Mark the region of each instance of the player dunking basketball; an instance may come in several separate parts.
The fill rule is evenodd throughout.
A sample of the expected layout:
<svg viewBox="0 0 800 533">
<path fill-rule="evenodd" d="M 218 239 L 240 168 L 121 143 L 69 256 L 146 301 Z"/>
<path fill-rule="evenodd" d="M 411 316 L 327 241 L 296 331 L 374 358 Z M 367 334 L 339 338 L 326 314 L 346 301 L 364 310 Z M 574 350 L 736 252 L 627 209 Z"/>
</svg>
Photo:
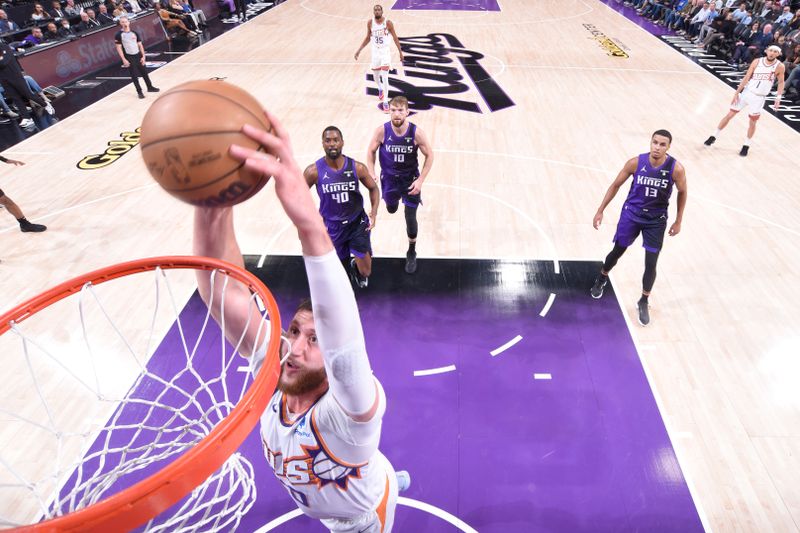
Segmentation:
<svg viewBox="0 0 800 533">
<path fill-rule="evenodd" d="M 764 57 L 753 60 L 745 76 L 740 83 L 732 100 L 730 110 L 720 122 L 714 134 L 703 143 L 707 146 L 713 145 L 721 131 L 726 127 L 731 119 L 744 108 L 748 108 L 749 125 L 746 139 L 739 153 L 740 156 L 747 156 L 750 144 L 756 130 L 757 123 L 764 105 L 766 97 L 772 89 L 776 77 L 778 81 L 777 95 L 775 101 L 774 108 L 777 112 L 779 107 L 784 88 L 784 81 L 785 65 L 777 59 L 781 54 L 781 48 L 776 45 L 771 45 L 766 50 Z"/>
<path fill-rule="evenodd" d="M 361 45 L 354 55 L 354 59 L 358 60 L 359 54 L 367 44 L 371 42 L 371 67 L 379 92 L 378 98 L 382 105 L 382 109 L 385 113 L 389 113 L 389 88 L 388 75 L 391 68 L 390 58 L 389 35 L 391 35 L 398 49 L 401 63 L 404 59 L 400 43 L 391 20 L 384 18 L 382 6 L 376 4 L 373 8 L 374 18 L 368 21 L 367 33 Z"/>
<path fill-rule="evenodd" d="M 421 190 L 433 164 L 434 155 L 433 150 L 424 132 L 414 124 L 406 120 L 409 114 L 408 101 L 403 95 L 392 98 L 390 105 L 391 120 L 375 130 L 368 148 L 367 159 L 368 168 L 374 176 L 376 150 L 380 150 L 381 178 L 382 195 L 389 213 L 395 213 L 399 206 L 399 201 L 403 201 L 409 247 L 406 256 L 405 272 L 412 274 L 416 271 L 416 243 L 418 232 L 417 209 L 421 203 Z M 418 165 L 418 150 L 426 157 L 420 174 Z"/>
<path fill-rule="evenodd" d="M 645 251 L 645 266 L 642 295 L 637 304 L 639 321 L 643 326 L 650 323 L 648 299 L 656 277 L 656 266 L 667 225 L 668 205 L 673 185 L 678 189 L 678 196 L 676 220 L 669 229 L 669 235 L 674 236 L 680 232 L 683 214 L 687 197 L 687 186 L 684 167 L 667 153 L 672 141 L 672 135 L 667 130 L 657 130 L 651 137 L 650 151 L 628 160 L 607 191 L 594 217 L 593 226 L 598 230 L 603 218 L 603 212 L 626 180 L 633 175 L 630 191 L 624 204 L 614 239 L 614 247 L 605 260 L 600 273 L 591 289 L 592 298 L 598 299 L 602 297 L 604 288 L 608 280 L 608 274 L 626 250 L 642 232 Z"/>
<path fill-rule="evenodd" d="M 349 264 L 350 275 L 355 285 L 361 288 L 367 287 L 368 277 L 371 273 L 371 251 L 370 233 L 375 224 L 380 198 L 378 187 L 366 166 L 342 154 L 344 142 L 341 130 L 335 126 L 329 126 L 322 132 L 322 142 L 325 156 L 306 168 L 304 175 L 309 187 L 315 186 L 320 199 L 319 210 L 340 260 Z M 369 190 L 371 209 L 369 218 L 365 212 L 363 198 L 359 189 L 359 181 Z"/>
<path fill-rule="evenodd" d="M 293 154 L 288 134 L 274 115 L 266 114 L 275 134 L 245 125 L 242 132 L 268 150 L 269 154 L 233 145 L 229 152 L 255 174 L 274 177 L 279 201 L 299 233 L 313 306 L 307 301 L 297 309 L 286 331 L 288 347 L 276 391 L 261 418 L 261 434 L 265 455 L 277 478 L 305 515 L 319 519 L 330 531 L 380 533 L 392 530 L 399 480 L 407 483 L 407 475 L 396 475 L 390 462 L 378 449 L 386 400 L 381 384 L 372 374 L 355 297 Z M 250 293 L 243 284 L 212 284 L 209 273 L 198 273 L 199 292 L 217 321 L 224 324 L 226 337 L 236 344 L 243 335 L 242 354 L 251 358 L 251 368 L 257 373 L 264 359 L 267 341 L 260 313 L 250 302 Z M 243 261 L 233 228 L 233 208 L 195 208 L 194 254 L 220 258 L 243 267 Z"/>
</svg>

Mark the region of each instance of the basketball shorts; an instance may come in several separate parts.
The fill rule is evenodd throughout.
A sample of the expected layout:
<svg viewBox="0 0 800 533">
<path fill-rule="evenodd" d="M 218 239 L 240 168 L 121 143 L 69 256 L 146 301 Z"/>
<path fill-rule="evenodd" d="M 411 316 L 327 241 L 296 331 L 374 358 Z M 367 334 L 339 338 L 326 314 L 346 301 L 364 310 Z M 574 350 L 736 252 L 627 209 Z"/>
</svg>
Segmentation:
<svg viewBox="0 0 800 533">
<path fill-rule="evenodd" d="M 749 117 L 759 117 L 764 107 L 766 96 L 758 95 L 753 93 L 746 88 L 740 95 L 736 105 L 731 105 L 730 109 L 737 112 L 747 108 Z"/>
<path fill-rule="evenodd" d="M 337 255 L 340 260 L 344 261 L 350 258 L 351 254 L 359 258 L 363 258 L 367 253 L 372 254 L 369 226 L 369 219 L 366 213 L 362 210 L 361 214 L 352 220 L 346 222 L 325 220 L 325 224 L 335 248 Z"/>
<path fill-rule="evenodd" d="M 399 490 L 395 471 L 388 459 L 384 459 L 386 472 L 386 483 L 383 495 L 376 509 L 358 518 L 349 520 L 341 519 L 321 519 L 322 524 L 332 532 L 339 533 L 390 533 L 392 530 Z"/>
<path fill-rule="evenodd" d="M 372 50 L 371 69 L 374 70 L 391 70 L 391 55 L 388 47 L 382 50 Z"/>
<path fill-rule="evenodd" d="M 397 206 L 402 199 L 403 204 L 412 208 L 416 208 L 422 203 L 421 198 L 421 194 L 411 195 L 408 193 L 408 189 L 417 177 L 415 176 L 399 177 L 381 174 L 381 183 L 382 197 L 387 206 Z"/>
<path fill-rule="evenodd" d="M 666 213 L 652 214 L 645 212 L 636 212 L 631 208 L 624 206 L 617 227 L 613 242 L 622 247 L 630 247 L 641 232 L 643 239 L 643 247 L 650 252 L 657 253 L 661 250 L 667 225 L 667 217 Z"/>
</svg>

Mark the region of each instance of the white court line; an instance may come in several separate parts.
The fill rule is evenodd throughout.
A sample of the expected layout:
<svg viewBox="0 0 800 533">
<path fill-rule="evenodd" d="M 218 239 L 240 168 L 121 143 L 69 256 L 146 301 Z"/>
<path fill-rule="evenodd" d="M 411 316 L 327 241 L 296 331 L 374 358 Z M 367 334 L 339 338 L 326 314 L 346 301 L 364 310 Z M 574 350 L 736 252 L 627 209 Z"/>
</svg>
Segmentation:
<svg viewBox="0 0 800 533">
<path fill-rule="evenodd" d="M 688 463 L 687 458 L 683 455 L 681 447 L 674 444 L 678 437 L 669 419 L 665 416 L 666 410 L 662 399 L 655 386 L 655 381 L 646 361 L 642 356 L 643 352 L 656 347 L 645 344 L 640 344 L 637 333 L 639 326 L 634 326 L 629 317 L 621 296 L 620 291 L 615 290 L 614 293 L 635 347 L 637 355 L 645 375 L 650 390 L 652 394 L 666 431 L 684 480 L 690 493 L 692 501 L 697 511 L 705 532 L 713 532 L 709 520 L 701 504 L 699 494 L 685 467 Z M 614 272 L 610 272 L 609 276 L 612 286 L 616 286 Z"/>
<path fill-rule="evenodd" d="M 265 247 L 265 252 L 261 255 L 257 264 L 257 268 L 263 268 L 264 263 L 268 255 L 268 253 L 272 248 L 277 240 L 288 228 L 292 226 L 292 223 L 287 223 L 277 232 L 273 236 L 270 240 Z"/>
<path fill-rule="evenodd" d="M 37 221 L 51 218 L 62 213 L 78 209 L 113 198 L 157 186 L 158 184 L 154 182 L 154 183 L 123 191 L 89 201 L 39 216 L 33 217 Z M 18 228 L 18 225 L 13 225 L 0 230 L 0 234 Z"/>
<path fill-rule="evenodd" d="M 524 338 L 520 335 L 517 336 L 503 345 L 491 351 L 490 353 L 493 357 L 498 355 L 513 346 L 520 342 Z"/>
<path fill-rule="evenodd" d="M 534 379 L 537 380 L 552 380 L 552 375 L 549 373 L 535 373 L 534 375 Z"/>
<path fill-rule="evenodd" d="M 437 153 L 446 153 L 476 155 L 481 155 L 493 157 L 504 157 L 512 159 L 516 159 L 536 161 L 582 169 L 605 174 L 615 174 L 617 170 L 608 170 L 569 162 L 538 157 L 498 152 L 492 152 L 468 150 L 442 149 L 437 148 Z M 739 208 L 710 199 L 697 193 L 693 193 L 693 198 L 713 204 L 719 207 L 729 209 L 743 215 L 786 231 L 796 236 L 800 236 L 800 232 L 787 227 Z"/>
<path fill-rule="evenodd" d="M 539 316 L 544 317 L 545 317 L 552 305 L 556 297 L 555 293 L 550 293 L 550 294 L 546 303 L 543 309 L 542 310 L 539 314 Z"/>
<path fill-rule="evenodd" d="M 641 69 L 617 67 L 591 67 L 581 66 L 559 65 L 537 65 L 515 64 L 506 64 L 507 68 L 539 69 L 546 70 L 565 70 L 588 71 L 628 72 L 641 73 L 668 74 L 677 74 L 698 75 L 705 74 L 704 70 L 699 71 L 673 70 Z"/>
<path fill-rule="evenodd" d="M 514 68 L 523 69 L 594 71 L 644 73 L 661 74 L 702 75 L 707 73 L 703 70 L 697 71 L 641 69 L 617 67 L 594 67 L 563 65 L 540 65 L 506 64 L 499 57 L 484 53 L 485 58 L 494 58 L 500 65 L 501 69 L 498 73 L 491 75 L 495 78 L 503 74 L 505 70 Z M 196 61 L 194 62 L 182 62 L 176 66 L 188 67 L 207 66 L 280 66 L 284 67 L 299 66 L 331 66 L 335 67 L 357 65 L 362 65 L 362 61 L 330 61 L 326 62 L 314 61 L 295 61 L 291 62 L 273 61 L 231 62 L 206 62 Z M 398 65 L 398 68 L 411 69 L 416 68 L 411 65 Z M 129 77 L 105 78 L 106 79 L 130 79 Z"/>
<path fill-rule="evenodd" d="M 411 25 L 430 24 L 433 22 L 442 22 L 446 23 L 450 26 L 500 26 L 521 25 L 539 23 L 548 23 L 569 20 L 582 17 L 594 11 L 595 10 L 584 1 L 578 1 L 573 4 L 581 4 L 588 9 L 582 12 L 573 14 L 568 16 L 529 20 L 502 22 L 492 22 L 480 23 L 482 22 L 468 23 L 451 22 L 443 20 L 443 16 L 433 17 L 418 21 L 403 21 L 404 25 Z M 315 10 L 306 6 L 309 0 L 306 0 L 299 5 L 302 9 L 316 14 L 339 19 L 362 21 L 370 17 L 355 17 L 336 15 Z M 572 6 L 563 6 L 564 11 L 569 11 Z M 408 10 L 401 10 L 405 15 Z"/>
<path fill-rule="evenodd" d="M 455 185 L 436 183 L 426 185 L 429 187 L 442 187 L 465 191 L 493 200 L 513 211 L 526 220 L 539 232 L 546 241 L 551 249 L 554 266 L 554 273 L 560 274 L 560 267 L 556 248 L 554 244 L 542 227 L 533 219 L 523 211 L 515 206 L 493 195 L 480 191 L 466 187 Z"/>
<path fill-rule="evenodd" d="M 473 528 L 457 517 L 435 506 L 416 500 L 404 497 L 398 497 L 397 504 L 399 505 L 417 509 L 435 516 L 457 528 L 464 533 L 479 533 Z M 295 509 L 271 521 L 259 529 L 254 533 L 266 533 L 289 521 L 302 515 L 301 509 Z"/>
<path fill-rule="evenodd" d="M 452 363 L 451 365 L 443 367 L 429 369 L 423 370 L 416 370 L 412 373 L 415 377 L 432 375 L 450 372 L 456 370 L 456 366 Z"/>
</svg>

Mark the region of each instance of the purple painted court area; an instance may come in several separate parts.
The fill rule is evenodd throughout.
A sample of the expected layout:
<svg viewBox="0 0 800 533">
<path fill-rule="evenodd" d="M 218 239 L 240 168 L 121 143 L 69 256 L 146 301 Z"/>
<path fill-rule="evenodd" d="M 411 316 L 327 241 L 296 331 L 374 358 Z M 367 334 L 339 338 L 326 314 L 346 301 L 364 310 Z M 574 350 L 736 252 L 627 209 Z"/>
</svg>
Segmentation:
<svg viewBox="0 0 800 533">
<path fill-rule="evenodd" d="M 371 365 L 387 392 L 388 403 L 380 447 L 398 470 L 409 470 L 413 484 L 401 496 L 428 504 L 457 517 L 481 533 L 549 531 L 681 531 L 702 531 L 702 526 L 611 286 L 601 300 L 593 300 L 587 293 L 599 264 L 584 262 L 561 262 L 561 273 L 554 273 L 552 262 L 532 261 L 508 263 L 486 260 L 421 260 L 415 276 L 403 274 L 403 260 L 376 258 L 368 290 L 357 293 Z M 252 533 L 296 507 L 267 466 L 256 431 L 239 450 L 255 465 L 258 500 L 236 531 Z M 257 258 L 247 257 L 247 265 L 266 282 L 279 301 L 285 322 L 307 290 L 302 261 L 299 257 L 271 257 L 262 269 L 253 268 Z M 396 512 L 395 532 L 459 531 L 455 527 L 430 513 L 400 504 Z M 185 328 L 192 331 L 204 317 L 204 307 L 195 294 L 180 316 Z M 287 533 L 326 531 L 318 522 L 300 516 L 272 530 Z M 151 366 L 168 366 L 178 338 L 170 334 L 152 357 Z M 454 372 L 415 377 L 415 371 L 456 365 Z M 495 356 L 489 353 L 520 335 L 522 340 Z M 556 298 L 545 317 L 539 316 L 551 292 Z M 534 374 L 549 374 L 552 379 L 534 379 Z M 211 334 L 208 343 L 219 343 Z"/>
<path fill-rule="evenodd" d="M 500 11 L 500 7 L 496 0 L 398 0 L 391 8 L 397 10 L 403 9 L 408 10 L 423 10 L 478 11 Z"/>
</svg>

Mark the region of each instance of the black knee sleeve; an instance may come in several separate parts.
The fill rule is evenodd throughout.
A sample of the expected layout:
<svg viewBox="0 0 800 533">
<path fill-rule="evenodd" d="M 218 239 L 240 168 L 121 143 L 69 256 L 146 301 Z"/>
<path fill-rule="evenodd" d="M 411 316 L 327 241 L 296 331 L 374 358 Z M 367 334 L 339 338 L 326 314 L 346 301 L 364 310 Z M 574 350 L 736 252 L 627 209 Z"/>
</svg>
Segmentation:
<svg viewBox="0 0 800 533">
<path fill-rule="evenodd" d="M 603 264 L 603 271 L 607 273 L 615 266 L 619 259 L 624 253 L 627 249 L 627 247 L 622 247 L 615 243 L 614 247 L 610 253 L 607 256 Z"/>
<path fill-rule="evenodd" d="M 389 213 L 392 214 L 398 211 L 399 204 L 386 204 L 386 208 Z"/>
<path fill-rule="evenodd" d="M 404 211 L 405 216 L 407 231 L 407 235 L 409 239 L 416 239 L 418 232 L 418 224 L 416 216 L 417 212 L 417 208 L 412 208 L 406 205 Z"/>
<path fill-rule="evenodd" d="M 646 251 L 645 254 L 645 269 L 642 282 L 643 284 L 643 292 L 649 293 L 652 289 L 656 276 L 656 267 L 659 254 L 654 252 Z"/>
</svg>

